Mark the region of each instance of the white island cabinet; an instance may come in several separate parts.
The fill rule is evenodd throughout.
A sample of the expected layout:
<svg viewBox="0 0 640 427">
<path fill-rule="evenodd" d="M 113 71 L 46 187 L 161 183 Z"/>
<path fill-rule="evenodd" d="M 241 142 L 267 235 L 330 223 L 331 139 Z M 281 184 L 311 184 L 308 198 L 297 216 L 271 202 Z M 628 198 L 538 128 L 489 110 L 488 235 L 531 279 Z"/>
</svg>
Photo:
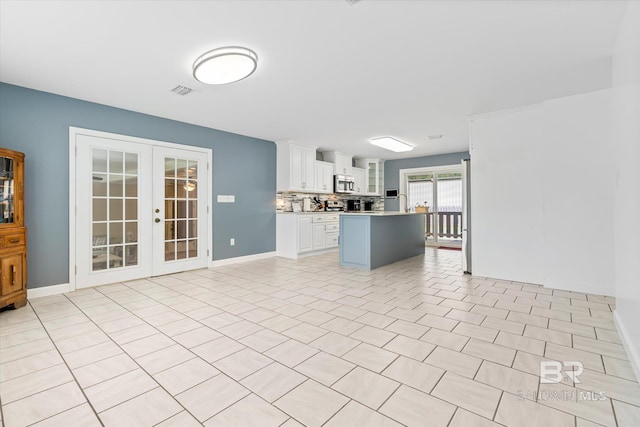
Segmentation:
<svg viewBox="0 0 640 427">
<path fill-rule="evenodd" d="M 295 259 L 305 255 L 314 254 L 335 250 L 338 246 L 339 230 L 339 214 L 328 212 L 317 212 L 315 213 L 277 213 L 276 218 L 276 256 Z"/>
<path fill-rule="evenodd" d="M 290 141 L 280 141 L 276 142 L 277 148 L 277 191 L 289 191 L 312 192 L 316 190 L 315 185 L 316 176 L 315 174 L 316 152 L 316 147 L 307 146 Z"/>
</svg>

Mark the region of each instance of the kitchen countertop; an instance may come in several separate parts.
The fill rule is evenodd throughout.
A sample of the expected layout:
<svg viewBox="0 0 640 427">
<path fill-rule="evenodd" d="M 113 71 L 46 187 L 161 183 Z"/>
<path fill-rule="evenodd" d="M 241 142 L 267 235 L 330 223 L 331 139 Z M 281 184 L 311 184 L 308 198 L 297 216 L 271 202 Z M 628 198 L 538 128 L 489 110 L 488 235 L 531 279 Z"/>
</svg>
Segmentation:
<svg viewBox="0 0 640 427">
<path fill-rule="evenodd" d="M 340 211 L 302 211 L 298 212 L 286 211 L 278 211 L 275 213 L 280 214 L 294 214 L 298 215 L 303 214 L 341 214 L 344 212 Z"/>
<path fill-rule="evenodd" d="M 370 216 L 394 216 L 415 215 L 419 215 L 419 213 L 411 212 L 408 213 L 395 211 L 373 211 L 369 212 L 348 212 L 342 213 L 347 215 Z"/>
<path fill-rule="evenodd" d="M 412 212 L 407 213 L 395 211 L 367 211 L 355 212 L 333 211 L 326 211 L 304 212 L 292 212 L 278 211 L 277 214 L 294 214 L 298 215 L 311 214 L 333 214 L 348 215 L 371 216 L 388 216 L 411 215 L 416 215 L 421 214 Z"/>
</svg>

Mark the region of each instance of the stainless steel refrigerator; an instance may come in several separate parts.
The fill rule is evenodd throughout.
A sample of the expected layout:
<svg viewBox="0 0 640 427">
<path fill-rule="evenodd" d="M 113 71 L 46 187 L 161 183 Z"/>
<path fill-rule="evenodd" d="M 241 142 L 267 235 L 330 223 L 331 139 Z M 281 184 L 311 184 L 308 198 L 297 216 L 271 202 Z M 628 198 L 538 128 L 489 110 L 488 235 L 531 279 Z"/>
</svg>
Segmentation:
<svg viewBox="0 0 640 427">
<path fill-rule="evenodd" d="M 470 175 L 470 169 L 471 167 L 469 158 L 462 161 L 462 228 L 462 268 L 464 273 L 472 274 L 471 243 L 471 198 Z"/>
</svg>

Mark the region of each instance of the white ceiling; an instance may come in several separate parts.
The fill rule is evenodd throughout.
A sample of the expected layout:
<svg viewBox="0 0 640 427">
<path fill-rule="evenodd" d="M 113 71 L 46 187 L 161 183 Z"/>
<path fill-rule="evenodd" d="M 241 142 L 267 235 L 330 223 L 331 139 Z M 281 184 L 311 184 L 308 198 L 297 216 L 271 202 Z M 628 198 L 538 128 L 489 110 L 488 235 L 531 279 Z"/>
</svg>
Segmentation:
<svg viewBox="0 0 640 427">
<path fill-rule="evenodd" d="M 539 102 L 546 99 L 609 87 L 611 83 L 610 57 L 626 1 L 440 1 L 362 0 L 354 3 L 344 0 L 228 1 L 1 1 L 0 6 L 0 80 L 8 83 L 269 140 L 287 139 L 364 156 L 392 159 L 468 150 L 467 116 Z M 192 79 L 192 62 L 203 52 L 229 44 L 252 48 L 259 56 L 258 70 L 246 80 L 225 86 L 207 86 Z M 369 137 L 392 136 L 416 146 L 413 152 L 395 154 L 368 144 Z M 169 91 L 178 84 L 193 88 L 192 94 L 181 97 Z M 443 133 L 444 138 L 432 142 L 425 137 Z"/>
</svg>

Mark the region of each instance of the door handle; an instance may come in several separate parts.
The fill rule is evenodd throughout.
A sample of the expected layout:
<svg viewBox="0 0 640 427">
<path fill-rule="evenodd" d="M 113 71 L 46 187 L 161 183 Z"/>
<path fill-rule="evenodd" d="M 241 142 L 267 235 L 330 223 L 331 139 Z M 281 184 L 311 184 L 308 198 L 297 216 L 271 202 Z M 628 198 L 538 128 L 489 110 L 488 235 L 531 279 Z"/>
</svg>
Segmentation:
<svg viewBox="0 0 640 427">
<path fill-rule="evenodd" d="M 159 223 L 161 220 L 159 218 L 155 218 L 154 222 L 155 221 L 157 223 Z"/>
</svg>

